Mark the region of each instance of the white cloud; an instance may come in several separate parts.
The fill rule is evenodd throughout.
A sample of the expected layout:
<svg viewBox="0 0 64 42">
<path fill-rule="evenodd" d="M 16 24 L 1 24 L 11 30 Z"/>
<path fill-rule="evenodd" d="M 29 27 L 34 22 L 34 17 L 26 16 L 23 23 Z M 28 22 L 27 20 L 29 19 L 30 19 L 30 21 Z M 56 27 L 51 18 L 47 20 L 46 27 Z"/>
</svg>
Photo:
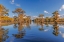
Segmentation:
<svg viewBox="0 0 64 42">
<path fill-rule="evenodd" d="M 20 4 L 16 4 L 15 1 L 16 0 L 11 0 L 10 3 L 15 5 L 19 7 L 20 7 Z"/>
<path fill-rule="evenodd" d="M 45 9 L 44 13 L 48 14 L 48 13 Z"/>
<path fill-rule="evenodd" d="M 34 16 L 32 17 L 37 18 L 39 16 Z"/>
<path fill-rule="evenodd" d="M 11 0 L 10 3 L 13 4 L 14 4 L 14 0 Z"/>
<path fill-rule="evenodd" d="M 61 11 L 61 9 L 58 10 Z"/>
<path fill-rule="evenodd" d="M 59 15 L 62 19 L 64 16 L 64 14 L 60 15 Z"/>
<path fill-rule="evenodd" d="M 14 3 L 10 1 L 11 4 L 15 4 Z"/>
<path fill-rule="evenodd" d="M 59 10 L 60 11 L 64 10 L 64 3 Z"/>
<path fill-rule="evenodd" d="M 14 2 L 14 0 L 11 1 Z"/>
<path fill-rule="evenodd" d="M 14 4 L 19 7 L 20 7 L 20 4 Z"/>
</svg>

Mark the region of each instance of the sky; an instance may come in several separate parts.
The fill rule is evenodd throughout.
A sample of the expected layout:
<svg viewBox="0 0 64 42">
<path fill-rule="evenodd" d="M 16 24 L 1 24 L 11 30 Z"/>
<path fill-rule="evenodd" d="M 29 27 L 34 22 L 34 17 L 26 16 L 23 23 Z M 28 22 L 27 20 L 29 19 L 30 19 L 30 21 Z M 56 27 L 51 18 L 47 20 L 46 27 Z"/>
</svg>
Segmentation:
<svg viewBox="0 0 64 42">
<path fill-rule="evenodd" d="M 12 17 L 17 14 L 12 13 L 12 11 L 13 11 L 17 8 L 22 8 L 26 13 L 24 14 L 31 16 L 35 16 L 33 17 L 40 15 L 38 14 L 43 14 L 45 18 L 46 17 L 49 17 L 53 15 L 52 13 L 55 11 L 59 11 L 59 14 L 63 16 L 64 14 L 64 0 L 0 0 L 0 4 L 1 4 L 7 8 L 8 10 L 9 8 L 9 16 Z"/>
</svg>

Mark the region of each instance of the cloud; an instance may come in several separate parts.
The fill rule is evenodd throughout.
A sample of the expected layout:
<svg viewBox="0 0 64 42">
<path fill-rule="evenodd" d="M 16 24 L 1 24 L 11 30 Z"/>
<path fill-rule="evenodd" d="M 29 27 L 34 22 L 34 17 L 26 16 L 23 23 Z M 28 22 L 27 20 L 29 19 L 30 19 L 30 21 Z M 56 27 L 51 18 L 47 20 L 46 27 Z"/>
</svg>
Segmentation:
<svg viewBox="0 0 64 42">
<path fill-rule="evenodd" d="M 64 10 L 64 3 L 59 10 L 60 11 Z"/>
<path fill-rule="evenodd" d="M 14 2 L 14 0 L 11 1 Z"/>
<path fill-rule="evenodd" d="M 14 4 L 14 0 L 11 0 L 10 3 L 13 4 Z"/>
<path fill-rule="evenodd" d="M 16 5 L 15 0 L 11 0 L 10 3 L 15 5 L 19 7 L 20 7 L 20 4 L 17 3 Z"/>
<path fill-rule="evenodd" d="M 33 18 L 37 18 L 39 16 L 32 16 Z"/>
<path fill-rule="evenodd" d="M 20 4 L 17 4 L 15 5 L 20 7 Z"/>
<path fill-rule="evenodd" d="M 45 9 L 44 13 L 48 14 L 49 12 L 48 13 Z"/>
<path fill-rule="evenodd" d="M 60 18 L 64 18 L 64 14 L 58 16 L 62 17 Z"/>
<path fill-rule="evenodd" d="M 58 10 L 61 11 L 61 9 Z"/>
</svg>

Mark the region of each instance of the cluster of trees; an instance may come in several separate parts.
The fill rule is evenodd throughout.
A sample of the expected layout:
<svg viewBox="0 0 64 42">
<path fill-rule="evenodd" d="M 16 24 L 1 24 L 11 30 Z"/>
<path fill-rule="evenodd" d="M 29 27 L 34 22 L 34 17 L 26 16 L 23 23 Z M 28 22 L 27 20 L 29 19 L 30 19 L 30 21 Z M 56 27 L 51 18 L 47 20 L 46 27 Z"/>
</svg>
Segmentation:
<svg viewBox="0 0 64 42">
<path fill-rule="evenodd" d="M 39 14 L 39 16 L 38 16 L 39 18 L 36 18 L 36 21 L 40 21 L 41 22 L 45 21 L 45 22 L 53 22 L 54 20 L 59 21 L 58 17 L 59 18 L 59 14 L 58 11 L 53 12 L 52 14 L 54 15 L 50 18 L 49 17 L 44 18 L 44 15 L 43 14 Z M 12 17 L 15 19 L 14 21 L 18 20 L 19 19 L 21 21 L 21 16 L 20 15 L 22 14 L 22 17 L 23 17 L 27 15 L 24 14 L 26 12 L 20 8 L 17 8 L 14 11 L 11 12 L 15 14 L 15 13 L 18 14 L 18 17 L 16 16 Z M 9 10 L 5 8 L 4 6 L 0 4 L 0 16 L 8 16 L 9 14 L 8 14 Z M 27 16 L 28 18 L 27 19 L 30 19 L 30 16 Z M 19 18 L 17 19 L 17 18 Z"/>
<path fill-rule="evenodd" d="M 4 8 L 4 6 L 0 4 L 0 18 L 1 20 L 3 16 L 5 18 L 6 15 L 8 17 L 9 16 L 8 11 L 9 12 L 8 8 L 7 10 L 5 6 Z M 15 20 L 21 15 L 19 14 L 24 14 L 26 12 L 20 8 L 18 8 L 13 11 L 11 12 L 14 13 L 18 14 L 18 17 L 16 16 L 13 17 Z M 11 17 L 9 17 L 9 18 L 10 18 Z M 4 20 L 4 19 L 3 18 L 3 20 Z"/>
<path fill-rule="evenodd" d="M 5 14 L 5 16 L 10 14 L 8 14 L 9 10 L 4 7 L 4 6 L 0 4 L 0 16 L 4 16 Z M 13 11 L 11 12 L 16 13 L 19 15 L 20 14 L 24 14 L 26 12 L 20 8 L 18 8 Z"/>
<path fill-rule="evenodd" d="M 41 22 L 42 20 L 43 19 L 44 22 L 53 22 L 56 21 L 57 22 L 59 21 L 60 17 L 59 17 L 59 14 L 58 11 L 53 12 L 52 14 L 54 15 L 52 17 L 46 17 L 45 19 L 43 14 L 41 14 L 38 16 L 38 18 L 34 19 L 34 21 L 36 21 L 36 22 Z M 41 19 L 41 18 L 43 18 Z M 41 20 L 40 19 L 41 19 Z"/>
</svg>

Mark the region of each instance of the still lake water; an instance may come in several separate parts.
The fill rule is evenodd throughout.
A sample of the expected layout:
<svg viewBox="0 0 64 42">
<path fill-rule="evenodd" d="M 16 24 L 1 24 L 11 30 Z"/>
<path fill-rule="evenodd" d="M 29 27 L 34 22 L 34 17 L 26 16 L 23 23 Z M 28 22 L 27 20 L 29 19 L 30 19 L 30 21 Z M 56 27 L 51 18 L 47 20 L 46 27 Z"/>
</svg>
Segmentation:
<svg viewBox="0 0 64 42">
<path fill-rule="evenodd" d="M 26 24 L 22 25 L 14 24 L 6 26 L 2 26 L 2 28 L 7 29 L 8 29 L 8 33 L 5 34 L 7 35 L 4 35 L 5 40 L 1 41 L 4 42 L 4 41 L 7 42 L 64 42 L 64 25 L 60 24 L 55 26 L 59 26 L 57 31 L 55 28 L 54 30 L 54 26 L 50 24 L 46 25 L 45 24 L 41 25 L 37 24 L 39 25 L 32 23 L 30 24 L 28 24 L 24 25 Z M 6 37 L 8 38 L 5 38 Z"/>
</svg>

